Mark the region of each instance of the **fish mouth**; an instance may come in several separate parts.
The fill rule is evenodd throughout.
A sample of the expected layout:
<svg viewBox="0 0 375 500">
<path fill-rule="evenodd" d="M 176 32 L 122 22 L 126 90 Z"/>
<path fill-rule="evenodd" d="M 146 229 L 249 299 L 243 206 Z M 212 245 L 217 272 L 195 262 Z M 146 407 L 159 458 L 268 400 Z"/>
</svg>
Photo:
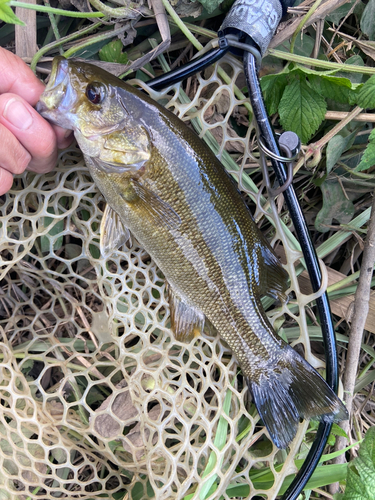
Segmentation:
<svg viewBox="0 0 375 500">
<path fill-rule="evenodd" d="M 67 120 L 67 116 L 63 115 L 71 111 L 76 98 L 76 94 L 70 81 L 69 66 L 68 60 L 61 56 L 54 58 L 51 72 L 50 79 L 36 106 L 37 112 L 50 121 L 65 128 L 73 128 Z"/>
</svg>

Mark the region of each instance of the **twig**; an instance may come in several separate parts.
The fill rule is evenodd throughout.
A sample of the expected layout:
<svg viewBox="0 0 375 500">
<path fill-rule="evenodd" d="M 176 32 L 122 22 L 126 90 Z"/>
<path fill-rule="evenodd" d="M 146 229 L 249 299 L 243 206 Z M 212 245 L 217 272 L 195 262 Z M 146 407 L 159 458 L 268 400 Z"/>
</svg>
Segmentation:
<svg viewBox="0 0 375 500">
<path fill-rule="evenodd" d="M 346 118 L 348 114 L 348 112 L 336 111 L 327 111 L 325 115 L 325 119 L 328 120 L 342 120 Z M 375 121 L 375 114 L 373 113 L 360 113 L 351 121 L 369 122 L 374 123 Z"/>
<path fill-rule="evenodd" d="M 297 162 L 293 169 L 293 173 L 294 175 L 298 172 L 300 168 L 304 166 L 308 160 L 312 157 L 309 163 L 310 167 L 315 166 L 318 164 L 321 158 L 322 150 L 334 136 L 340 132 L 345 126 L 353 120 L 361 113 L 362 110 L 363 109 L 357 106 L 348 114 L 337 124 L 331 129 L 318 141 L 314 143 L 309 144 L 306 151 L 305 155 Z"/>
<path fill-rule="evenodd" d="M 318 20 L 323 19 L 329 14 L 335 10 L 339 7 L 347 2 L 347 0 L 329 0 L 319 7 L 314 13 L 306 22 L 304 26 L 305 28 L 309 26 Z M 278 32 L 271 42 L 269 47 L 271 48 L 275 47 L 279 45 L 291 37 L 296 30 L 300 22 L 302 16 L 299 16 L 289 24 L 288 24 L 281 29 L 279 28 Z"/>
<path fill-rule="evenodd" d="M 364 328 L 369 309 L 370 290 L 375 260 L 375 195 L 373 195 L 372 209 L 372 213 L 368 228 L 367 236 L 363 253 L 363 257 L 358 285 L 354 300 L 354 311 L 350 329 L 348 349 L 345 367 L 345 371 L 343 383 L 344 387 L 344 397 L 349 415 L 351 414 L 353 403 L 355 382 L 358 368 L 358 364 L 363 333 Z M 347 438 L 340 436 L 336 440 L 335 451 L 339 450 L 343 448 L 347 445 Z M 345 432 L 349 435 L 350 428 L 349 421 L 344 421 L 341 425 Z M 335 463 L 345 463 L 345 455 L 341 455 L 334 460 Z M 334 493 L 338 491 L 338 483 L 331 484 L 330 493 Z"/>
</svg>

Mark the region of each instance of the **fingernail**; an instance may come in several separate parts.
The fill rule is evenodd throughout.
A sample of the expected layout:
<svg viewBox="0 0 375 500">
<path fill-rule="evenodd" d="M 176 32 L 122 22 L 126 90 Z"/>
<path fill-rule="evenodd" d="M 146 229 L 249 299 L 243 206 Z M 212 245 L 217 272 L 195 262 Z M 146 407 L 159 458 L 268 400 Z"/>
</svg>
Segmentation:
<svg viewBox="0 0 375 500">
<path fill-rule="evenodd" d="M 26 130 L 32 125 L 33 121 L 31 114 L 21 101 L 15 98 L 11 98 L 7 103 L 4 109 L 3 114 L 4 118 L 14 126 L 21 130 Z"/>
<path fill-rule="evenodd" d="M 70 138 L 72 136 L 73 132 L 72 130 L 66 130 L 65 135 L 64 133 L 64 138 Z"/>
</svg>

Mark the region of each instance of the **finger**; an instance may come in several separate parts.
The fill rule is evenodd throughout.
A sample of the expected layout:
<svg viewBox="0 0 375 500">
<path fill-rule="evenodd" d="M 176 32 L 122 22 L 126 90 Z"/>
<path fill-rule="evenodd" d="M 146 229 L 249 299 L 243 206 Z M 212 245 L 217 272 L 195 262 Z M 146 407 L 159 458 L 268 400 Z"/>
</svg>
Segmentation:
<svg viewBox="0 0 375 500">
<path fill-rule="evenodd" d="M 0 123 L 8 129 L 31 156 L 28 169 L 41 173 L 50 171 L 56 166 L 57 152 L 57 144 L 55 132 L 50 124 L 45 120 L 26 102 L 19 96 L 12 94 L 5 94 L 0 96 Z"/>
<path fill-rule="evenodd" d="M 33 106 L 35 106 L 40 96 L 44 89 L 44 84 L 38 79 L 30 68 L 16 55 L 0 47 L 0 94 L 9 93 L 14 93 L 20 96 Z"/>
<path fill-rule="evenodd" d="M 21 174 L 28 166 L 31 160 L 31 156 L 28 151 L 24 148 L 13 134 L 4 125 L 0 124 L 0 168 L 7 171 L 11 174 Z"/>
<path fill-rule="evenodd" d="M 0 167 L 0 196 L 6 193 L 11 188 L 13 181 L 13 176 L 9 171 L 4 169 Z"/>
<path fill-rule="evenodd" d="M 38 102 L 39 98 L 45 87 L 43 83 L 37 78 L 29 67 L 16 55 L 0 47 L 0 94 L 11 93 L 19 95 L 27 102 L 33 106 Z M 56 135 L 58 148 L 63 149 L 69 146 L 72 141 L 73 137 L 72 133 L 65 130 L 57 126 L 53 126 Z"/>
<path fill-rule="evenodd" d="M 72 143 L 73 139 L 73 131 L 71 130 L 64 129 L 56 125 L 52 125 L 52 127 L 54 131 L 56 136 L 57 144 L 58 149 L 64 149 L 66 148 Z"/>
</svg>

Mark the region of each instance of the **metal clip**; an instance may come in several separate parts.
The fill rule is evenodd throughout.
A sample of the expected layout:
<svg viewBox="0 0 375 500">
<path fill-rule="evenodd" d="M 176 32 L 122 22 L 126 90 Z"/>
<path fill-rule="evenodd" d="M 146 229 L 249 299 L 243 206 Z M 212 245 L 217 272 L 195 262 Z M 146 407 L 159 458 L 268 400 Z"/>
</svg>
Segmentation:
<svg viewBox="0 0 375 500">
<path fill-rule="evenodd" d="M 267 156 L 273 159 L 287 164 L 287 178 L 284 184 L 275 189 L 269 188 L 269 192 L 270 196 L 275 197 L 284 192 L 291 184 L 293 180 L 293 161 L 298 157 L 300 150 L 300 141 L 298 135 L 293 132 L 287 131 L 282 134 L 279 139 L 279 147 L 284 151 L 287 156 L 284 157 L 277 155 L 268 149 L 260 138 L 258 138 L 259 146 Z"/>
</svg>

